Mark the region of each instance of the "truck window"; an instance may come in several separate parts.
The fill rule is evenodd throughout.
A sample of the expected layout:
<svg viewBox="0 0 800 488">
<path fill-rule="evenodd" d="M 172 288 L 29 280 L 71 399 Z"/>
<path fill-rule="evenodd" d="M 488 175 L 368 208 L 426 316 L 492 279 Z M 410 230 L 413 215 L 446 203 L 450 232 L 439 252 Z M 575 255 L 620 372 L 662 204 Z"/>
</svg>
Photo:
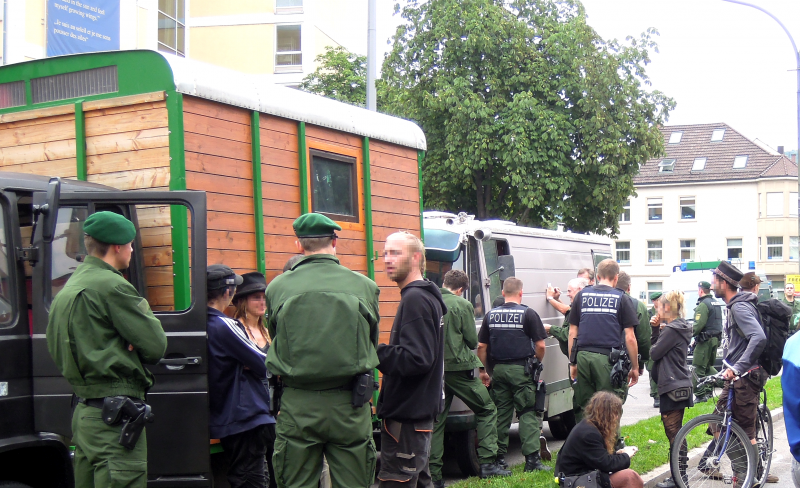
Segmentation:
<svg viewBox="0 0 800 488">
<path fill-rule="evenodd" d="M 0 239 L 0 329 L 14 324 L 13 296 L 14 284 L 11 267 L 11 255 L 8 244 L 7 229 L 5 223 L 5 208 L 0 207 Z"/>
<path fill-rule="evenodd" d="M 474 238 L 470 237 L 467 246 L 467 272 L 469 279 L 469 287 L 468 294 L 470 302 L 473 304 L 475 317 L 479 319 L 483 318 L 485 314 L 491 307 L 485 308 L 483 294 L 483 280 L 481 274 L 477 242 Z"/>
<path fill-rule="evenodd" d="M 428 260 L 426 262 L 426 278 L 433 282 L 440 288 L 443 284 L 444 275 L 449 271 L 453 269 L 464 271 L 464 253 L 463 248 L 456 261 L 451 263 L 446 261 Z"/>
<path fill-rule="evenodd" d="M 83 238 L 83 224 L 88 215 L 88 207 L 61 207 L 58 211 L 56 229 L 52 245 L 51 290 L 51 298 L 55 297 L 63 288 L 69 278 L 86 256 Z"/>
<path fill-rule="evenodd" d="M 499 266 L 498 261 L 498 256 L 509 254 L 508 243 L 505 241 L 491 239 L 482 242 L 487 275 L 497 270 Z M 502 296 L 502 284 L 500 280 L 499 273 L 496 272 L 490 276 L 489 299 L 493 302 L 497 297 Z"/>
</svg>

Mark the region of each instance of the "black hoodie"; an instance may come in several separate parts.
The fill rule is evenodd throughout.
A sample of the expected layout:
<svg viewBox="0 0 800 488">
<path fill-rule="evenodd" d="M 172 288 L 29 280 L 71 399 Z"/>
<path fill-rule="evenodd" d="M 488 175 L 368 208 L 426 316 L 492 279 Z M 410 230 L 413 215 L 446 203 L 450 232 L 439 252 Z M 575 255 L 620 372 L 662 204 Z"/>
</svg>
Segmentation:
<svg viewBox="0 0 800 488">
<path fill-rule="evenodd" d="M 379 344 L 377 352 L 380 363 L 378 368 L 384 375 L 377 407 L 378 417 L 401 421 L 434 420 L 443 409 L 444 349 L 442 317 L 447 310 L 438 287 L 428 280 L 417 280 L 405 286 L 401 291 L 401 300 L 393 323 L 389 344 Z"/>
</svg>

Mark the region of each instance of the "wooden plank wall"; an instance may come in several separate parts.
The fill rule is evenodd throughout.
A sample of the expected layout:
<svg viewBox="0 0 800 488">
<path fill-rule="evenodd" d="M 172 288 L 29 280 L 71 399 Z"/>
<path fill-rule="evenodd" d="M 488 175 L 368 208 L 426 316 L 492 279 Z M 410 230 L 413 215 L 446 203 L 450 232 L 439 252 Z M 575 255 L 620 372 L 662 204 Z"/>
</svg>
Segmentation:
<svg viewBox="0 0 800 488">
<path fill-rule="evenodd" d="M 299 177 L 298 122 L 260 113 L 260 130 L 263 210 L 266 259 L 266 277 L 268 282 L 281 273 L 286 261 L 297 253 L 292 223 L 301 213 Z"/>
<path fill-rule="evenodd" d="M 166 101 L 147 102 L 131 99 L 135 103 L 92 109 L 92 103 L 85 104 L 84 114 L 86 138 L 87 180 L 123 190 L 148 189 L 168 190 L 170 177 L 169 134 Z M 137 217 L 141 235 L 147 298 L 153 310 L 160 311 L 174 310 L 173 268 L 170 212 L 168 206 L 137 206 Z M 101 101 L 101 105 L 114 105 L 114 99 Z"/>
<path fill-rule="evenodd" d="M 255 232 L 250 117 L 251 111 L 194 97 L 184 96 L 184 137 L 187 190 L 203 190 L 207 192 L 208 219 L 208 264 L 226 264 L 239 274 L 257 270 L 255 243 Z"/>
<path fill-rule="evenodd" d="M 36 118 L 5 123 L 0 123 L 0 170 L 42 175 L 76 178 L 77 174 L 75 143 L 75 118 L 74 113 L 62 115 Z"/>
<path fill-rule="evenodd" d="M 384 263 L 382 257 L 385 240 L 391 233 L 404 230 L 419 236 L 420 232 L 418 169 L 417 150 L 370 139 L 370 160 L 372 184 L 373 232 L 374 248 L 381 257 L 375 264 L 376 283 L 381 287 L 381 331 L 380 342 L 388 343 L 392 324 L 400 299 L 400 293 L 397 285 L 386 277 Z"/>
</svg>

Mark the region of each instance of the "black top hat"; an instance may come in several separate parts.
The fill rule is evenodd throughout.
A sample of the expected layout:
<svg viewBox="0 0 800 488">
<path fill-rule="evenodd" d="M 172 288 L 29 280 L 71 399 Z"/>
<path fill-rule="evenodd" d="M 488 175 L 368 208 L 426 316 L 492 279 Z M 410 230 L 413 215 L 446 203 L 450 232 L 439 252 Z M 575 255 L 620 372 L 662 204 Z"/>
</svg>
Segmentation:
<svg viewBox="0 0 800 488">
<path fill-rule="evenodd" d="M 265 276 L 259 272 L 251 272 L 242 274 L 243 282 L 237 289 L 233 299 L 235 301 L 241 298 L 243 298 L 251 294 L 259 292 L 263 293 L 267 287 Z"/>
<path fill-rule="evenodd" d="M 743 273 L 737 268 L 731 264 L 726 261 L 721 261 L 717 268 L 712 272 L 717 276 L 721 278 L 730 284 L 736 287 L 740 286 L 739 285 L 739 281 L 743 278 Z"/>
</svg>

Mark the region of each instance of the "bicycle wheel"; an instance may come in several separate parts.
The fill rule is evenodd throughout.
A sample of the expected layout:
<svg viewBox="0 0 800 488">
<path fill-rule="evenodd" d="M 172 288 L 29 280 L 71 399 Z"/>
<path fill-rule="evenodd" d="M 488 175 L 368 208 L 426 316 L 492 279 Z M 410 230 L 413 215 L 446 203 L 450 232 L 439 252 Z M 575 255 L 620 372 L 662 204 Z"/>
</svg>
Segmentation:
<svg viewBox="0 0 800 488">
<path fill-rule="evenodd" d="M 679 488 L 751 488 L 756 471 L 756 452 L 742 428 L 734 422 L 731 425 L 730 435 L 726 443 L 726 429 L 722 422 L 722 416 L 714 414 L 707 414 L 696 417 L 685 424 L 677 434 L 670 455 L 670 466 L 673 479 Z M 715 439 L 712 432 L 719 432 L 719 440 Z"/>
<path fill-rule="evenodd" d="M 757 458 L 758 466 L 754 483 L 754 488 L 758 488 L 763 487 L 770 470 L 773 447 L 773 424 L 770 410 L 763 404 L 758 404 L 758 415 L 756 423 Z"/>
</svg>

